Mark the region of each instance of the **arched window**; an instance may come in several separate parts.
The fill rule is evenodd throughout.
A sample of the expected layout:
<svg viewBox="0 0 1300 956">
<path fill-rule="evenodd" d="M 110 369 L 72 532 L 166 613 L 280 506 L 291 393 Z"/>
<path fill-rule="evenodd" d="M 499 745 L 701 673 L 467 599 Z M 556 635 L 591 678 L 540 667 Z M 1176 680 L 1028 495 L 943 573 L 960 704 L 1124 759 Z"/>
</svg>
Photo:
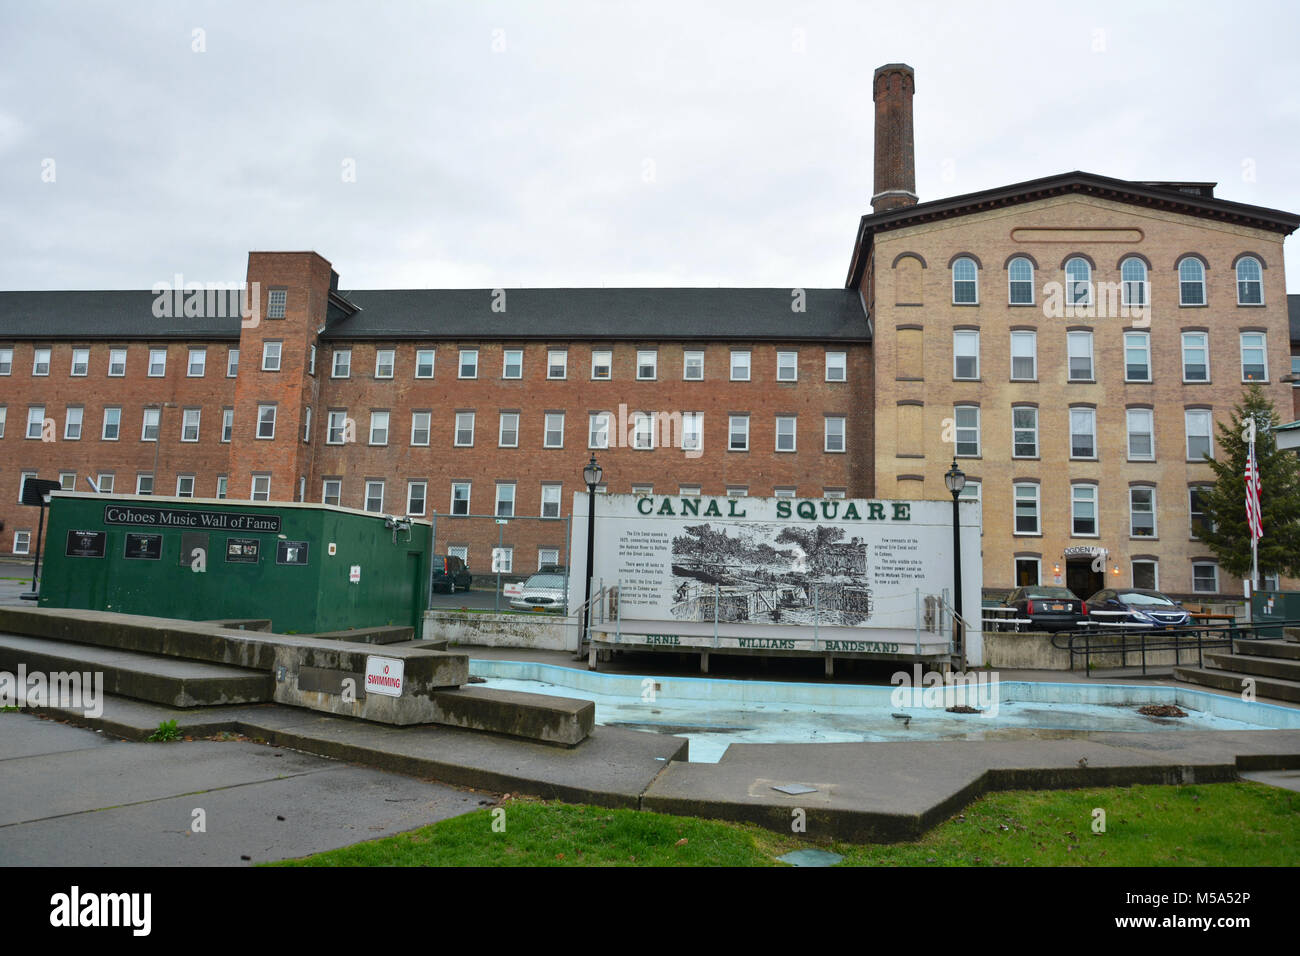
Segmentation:
<svg viewBox="0 0 1300 956">
<path fill-rule="evenodd" d="M 1077 257 L 1067 260 L 1065 267 L 1066 277 L 1066 299 L 1067 305 L 1082 305 L 1086 306 L 1091 304 L 1091 268 L 1087 260 Z"/>
<path fill-rule="evenodd" d="M 1121 274 L 1123 294 L 1123 304 L 1130 306 L 1145 306 L 1147 302 L 1147 271 L 1145 263 L 1136 257 L 1131 257 L 1124 260 L 1121 266 Z"/>
<path fill-rule="evenodd" d="M 1205 276 L 1204 267 L 1200 260 L 1189 256 L 1181 260 L 1178 267 L 1180 292 L 1180 305 L 1204 305 L 1206 301 L 1205 296 Z"/>
<path fill-rule="evenodd" d="M 964 257 L 954 261 L 952 265 L 953 293 L 953 304 L 977 304 L 978 300 L 977 281 L 977 267 L 972 259 Z"/>
<path fill-rule="evenodd" d="M 1009 303 L 1013 305 L 1032 305 L 1034 301 L 1033 274 L 1033 265 L 1027 258 L 1017 257 L 1008 264 L 1009 288 Z"/>
<path fill-rule="evenodd" d="M 1238 304 L 1262 304 L 1262 273 L 1259 261 L 1252 257 L 1244 257 L 1238 261 L 1236 268 L 1237 276 Z"/>
</svg>

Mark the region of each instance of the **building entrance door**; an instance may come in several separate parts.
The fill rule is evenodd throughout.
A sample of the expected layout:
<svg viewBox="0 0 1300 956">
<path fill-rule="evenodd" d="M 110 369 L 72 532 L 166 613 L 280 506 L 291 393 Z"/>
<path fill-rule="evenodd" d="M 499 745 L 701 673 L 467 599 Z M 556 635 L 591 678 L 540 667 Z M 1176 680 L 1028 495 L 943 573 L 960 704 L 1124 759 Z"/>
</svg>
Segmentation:
<svg viewBox="0 0 1300 956">
<path fill-rule="evenodd" d="M 1067 558 L 1065 586 L 1083 601 L 1104 587 L 1104 573 L 1092 570 L 1094 558 L 1090 557 Z"/>
</svg>

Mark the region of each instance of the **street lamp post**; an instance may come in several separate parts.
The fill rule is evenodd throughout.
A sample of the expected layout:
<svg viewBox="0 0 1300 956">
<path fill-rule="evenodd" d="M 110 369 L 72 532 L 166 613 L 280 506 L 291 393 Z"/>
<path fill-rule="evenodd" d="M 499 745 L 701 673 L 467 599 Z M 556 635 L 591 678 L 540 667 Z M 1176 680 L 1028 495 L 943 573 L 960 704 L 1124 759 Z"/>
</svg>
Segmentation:
<svg viewBox="0 0 1300 956">
<path fill-rule="evenodd" d="M 952 496 L 953 503 L 954 581 L 955 592 L 953 605 L 955 610 L 954 631 L 954 649 L 964 655 L 964 623 L 962 599 L 961 548 L 959 514 L 959 499 L 966 482 L 966 475 L 958 466 L 954 456 L 951 467 L 945 474 L 945 483 Z"/>
<path fill-rule="evenodd" d="M 589 494 L 588 505 L 585 599 L 584 603 L 583 626 L 577 650 L 581 658 L 583 643 L 589 641 L 589 631 L 591 608 L 591 593 L 594 570 L 594 498 L 596 486 L 600 483 L 603 472 L 593 453 L 589 462 L 583 471 L 583 479 L 587 486 Z"/>
</svg>

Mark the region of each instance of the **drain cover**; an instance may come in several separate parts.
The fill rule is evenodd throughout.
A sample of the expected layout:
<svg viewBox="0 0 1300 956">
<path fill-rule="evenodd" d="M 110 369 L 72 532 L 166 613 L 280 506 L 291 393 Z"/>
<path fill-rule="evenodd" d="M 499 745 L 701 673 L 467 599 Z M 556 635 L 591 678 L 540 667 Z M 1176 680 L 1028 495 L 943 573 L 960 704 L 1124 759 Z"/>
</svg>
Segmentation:
<svg viewBox="0 0 1300 956">
<path fill-rule="evenodd" d="M 787 785 L 775 786 L 771 789 L 790 795 L 796 795 L 817 792 L 817 788 L 801 784 L 785 784 Z"/>
<path fill-rule="evenodd" d="M 776 858 L 780 861 L 798 867 L 827 867 L 835 865 L 842 860 L 842 856 L 831 852 L 813 849 L 800 849 Z"/>
</svg>

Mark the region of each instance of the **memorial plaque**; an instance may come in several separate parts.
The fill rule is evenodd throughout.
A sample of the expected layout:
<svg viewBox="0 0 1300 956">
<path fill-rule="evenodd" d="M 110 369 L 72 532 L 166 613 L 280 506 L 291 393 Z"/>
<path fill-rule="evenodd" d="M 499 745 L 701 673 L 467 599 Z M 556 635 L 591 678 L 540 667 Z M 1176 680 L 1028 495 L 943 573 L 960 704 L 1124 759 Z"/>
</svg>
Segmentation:
<svg viewBox="0 0 1300 956">
<path fill-rule="evenodd" d="M 161 556 L 162 542 L 163 536 L 159 534 L 135 533 L 127 533 L 125 537 L 124 558 L 131 559 L 160 560 Z"/>
<path fill-rule="evenodd" d="M 107 536 L 105 532 L 97 531 L 69 530 L 67 534 L 65 555 L 69 556 L 102 558 L 105 554 Z"/>
<path fill-rule="evenodd" d="M 281 565 L 308 565 L 308 557 L 309 543 L 304 541 L 278 541 L 276 564 Z"/>
<path fill-rule="evenodd" d="M 228 538 L 226 546 L 226 562 L 231 563 L 258 563 L 260 552 L 260 543 L 259 539 L 243 538 Z"/>
</svg>

